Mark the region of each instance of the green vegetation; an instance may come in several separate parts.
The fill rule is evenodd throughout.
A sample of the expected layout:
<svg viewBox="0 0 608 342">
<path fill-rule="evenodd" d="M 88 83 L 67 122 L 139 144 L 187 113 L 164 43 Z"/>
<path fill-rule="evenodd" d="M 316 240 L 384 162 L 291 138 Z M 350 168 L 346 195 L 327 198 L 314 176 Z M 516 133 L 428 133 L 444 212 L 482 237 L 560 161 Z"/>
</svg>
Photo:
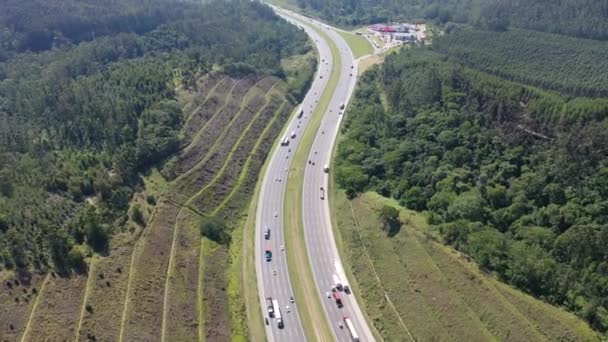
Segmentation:
<svg viewBox="0 0 608 342">
<path fill-rule="evenodd" d="M 344 141 L 339 145 L 335 175 L 338 185 L 353 192 L 372 190 L 395 199 L 408 208 L 426 212 L 430 223 L 437 228 L 445 242 L 473 257 L 482 268 L 494 272 L 498 278 L 551 303 L 564 306 L 581 316 L 596 330 L 608 330 L 608 298 L 603 291 L 608 280 L 606 245 L 608 241 L 605 209 L 608 144 L 608 102 L 604 99 L 568 98 L 505 80 L 446 61 L 441 55 L 418 48 L 387 56 L 384 63 L 364 75 L 344 128 Z M 386 109 L 382 104 L 382 98 L 386 99 Z"/>
<path fill-rule="evenodd" d="M 142 186 L 140 176 L 179 150 L 181 143 L 178 136 L 186 115 L 176 101 L 176 87 L 192 87 L 198 78 L 213 69 L 236 77 L 251 74 L 282 76 L 281 60 L 305 49 L 305 35 L 292 26 L 278 19 L 268 7 L 255 2 L 213 2 L 206 5 L 176 2 L 167 7 L 166 1 L 154 0 L 143 5 L 137 1 L 83 3 L 78 1 L 59 2 L 30 0 L 3 3 L 0 23 L 2 50 L 0 61 L 0 233 L 0 264 L 9 269 L 59 270 L 69 273 L 71 268 L 81 266 L 77 258 L 64 258 L 75 244 L 89 244 L 96 252 L 107 252 L 109 237 L 125 230 L 130 199 Z M 300 81 L 288 89 L 297 97 L 306 85 Z M 132 220 L 143 227 L 138 207 L 132 210 Z"/>
<path fill-rule="evenodd" d="M 371 54 L 374 52 L 373 48 L 369 41 L 363 37 L 359 35 L 354 34 L 341 31 L 336 31 L 347 43 L 351 49 L 355 58 L 359 58 L 359 57 Z"/>
<path fill-rule="evenodd" d="M 435 39 L 433 43 L 434 49 L 455 59 L 468 66 L 507 78 L 548 89 L 554 89 L 565 93 L 582 96 L 608 97 L 608 61 L 605 57 L 608 53 L 608 42 L 601 42 L 530 31 L 516 30 L 501 32 L 470 30 L 461 30 Z"/>
<path fill-rule="evenodd" d="M 541 0 L 534 0 L 523 2 L 508 2 L 497 0 L 463 1 L 457 0 L 385 0 L 381 1 L 369 0 L 354 1 L 350 0 L 290 0 L 290 4 L 297 5 L 303 11 L 318 15 L 323 19 L 342 26 L 358 26 L 365 24 L 392 21 L 402 21 L 410 19 L 424 19 L 451 26 L 458 24 L 468 24 L 493 30 L 504 30 L 508 26 L 594 39 L 608 39 L 608 13 L 604 2 L 591 0 L 569 0 L 557 2 L 549 2 Z"/>
<path fill-rule="evenodd" d="M 394 200 L 382 197 L 375 193 L 367 192 L 352 200 L 348 200 L 343 191 L 333 188 L 330 197 L 339 244 L 344 261 L 354 277 L 350 277 L 354 293 L 383 339 L 389 341 L 419 341 L 440 340 L 463 341 L 485 340 L 536 341 L 599 341 L 598 336 L 581 320 L 572 314 L 531 297 L 504 284 L 489 276 L 470 262 L 468 257 L 436 242 L 428 232 L 432 230 L 422 214 L 400 207 Z M 403 224 L 401 230 L 393 236 L 388 236 L 377 227 L 382 226 L 381 212 L 383 207 L 390 207 L 397 211 Z"/>
</svg>

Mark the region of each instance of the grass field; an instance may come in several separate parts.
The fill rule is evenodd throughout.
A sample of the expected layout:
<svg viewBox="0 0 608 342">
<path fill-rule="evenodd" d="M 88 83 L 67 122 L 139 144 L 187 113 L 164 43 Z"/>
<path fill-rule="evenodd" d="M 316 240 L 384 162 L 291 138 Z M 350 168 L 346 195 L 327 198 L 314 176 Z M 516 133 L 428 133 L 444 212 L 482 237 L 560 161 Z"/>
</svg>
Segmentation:
<svg viewBox="0 0 608 342">
<path fill-rule="evenodd" d="M 353 34 L 338 30 L 337 33 L 343 38 L 344 38 L 347 43 L 350 47 L 354 55 L 355 59 L 365 55 L 373 54 L 374 50 L 372 46 L 367 39 L 359 35 Z"/>
<path fill-rule="evenodd" d="M 336 222 L 341 251 L 352 277 L 351 284 L 373 322 L 375 328 L 386 341 L 410 341 L 409 333 L 416 340 L 486 341 L 491 340 L 530 341 L 589 341 L 598 340 L 598 336 L 581 320 L 561 309 L 549 305 L 511 288 L 479 270 L 467 257 L 437 242 L 432 229 L 420 214 L 400 207 L 393 201 L 372 193 L 366 193 L 350 202 L 341 190 L 332 189 L 330 201 Z M 385 203 L 399 208 L 403 226 L 395 236 L 389 238 L 382 230 L 377 211 Z"/>
<path fill-rule="evenodd" d="M 331 341 L 333 338 L 323 311 L 310 266 L 303 229 L 301 206 L 303 178 L 307 157 L 315 136 L 320 126 L 322 118 L 328 107 L 332 95 L 337 85 L 341 63 L 339 53 L 334 45 L 330 43 L 331 52 L 334 63 L 328 82 L 326 90 L 320 99 L 315 111 L 311 114 L 311 118 L 294 155 L 288 177 L 286 188 L 285 198 L 290 199 L 285 201 L 284 216 L 285 236 L 289 270 L 299 270 L 299 272 L 290 272 L 291 282 L 294 287 L 294 295 L 297 302 L 306 304 L 298 306 L 303 309 L 299 312 L 306 335 L 310 339 L 318 341 Z M 328 42 L 332 41 L 322 32 L 317 30 Z"/>
</svg>

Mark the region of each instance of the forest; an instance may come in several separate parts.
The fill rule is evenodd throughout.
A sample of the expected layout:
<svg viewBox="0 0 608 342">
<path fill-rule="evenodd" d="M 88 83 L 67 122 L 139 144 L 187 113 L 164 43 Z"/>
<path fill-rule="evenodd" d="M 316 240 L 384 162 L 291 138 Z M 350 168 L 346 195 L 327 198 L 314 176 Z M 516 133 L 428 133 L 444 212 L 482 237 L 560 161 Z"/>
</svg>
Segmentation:
<svg viewBox="0 0 608 342">
<path fill-rule="evenodd" d="M 300 8 L 316 12 L 323 18 L 337 24 L 347 26 L 357 26 L 372 23 L 413 19 L 427 19 L 441 24 L 452 23 L 468 24 L 495 30 L 504 30 L 507 26 L 579 37 L 604 40 L 608 39 L 608 5 L 607 1 L 583 0 L 569 0 L 555 1 L 533 0 L 523 2 L 517 1 L 484 0 L 480 1 L 462 0 L 384 0 L 380 1 L 364 0 L 335 0 L 331 1 L 315 0 L 293 0 Z"/>
<path fill-rule="evenodd" d="M 0 215 L 0 265 L 8 269 L 69 272 L 83 266 L 82 258 L 93 251 L 104 253 L 111 235 L 124 229 L 130 197 L 141 187 L 140 177 L 179 149 L 178 133 L 183 123 L 181 110 L 176 101 L 175 87 L 188 87 L 199 77 L 213 69 L 235 76 L 250 74 L 285 76 L 279 61 L 304 47 L 307 37 L 296 28 L 278 19 L 269 7 L 250 1 L 212 2 L 204 4 L 155 0 L 145 1 L 68 1 L 11 0 L 3 2 L 0 16 Z M 302 89 L 292 89 L 294 97 L 302 93 Z"/>
<path fill-rule="evenodd" d="M 578 96 L 608 97 L 608 58 L 608 42 L 574 38 L 552 34 L 520 30 L 511 30 L 504 32 L 483 31 L 467 29 L 459 30 L 433 40 L 433 49 L 449 56 L 468 66 L 513 80 L 547 89 L 552 89 L 568 94 Z"/>
<path fill-rule="evenodd" d="M 396 199 L 403 205 L 426 214 L 429 222 L 439 231 L 443 241 L 470 256 L 484 269 L 495 274 L 498 278 L 546 301 L 569 309 L 588 321 L 593 328 L 604 332 L 608 330 L 608 219 L 608 100 L 579 97 L 565 97 L 560 94 L 510 81 L 469 68 L 426 48 L 413 48 L 389 55 L 384 63 L 363 75 L 343 128 L 343 137 L 337 151 L 335 174 L 337 183 L 352 198 L 360 192 L 371 190 Z"/>
</svg>

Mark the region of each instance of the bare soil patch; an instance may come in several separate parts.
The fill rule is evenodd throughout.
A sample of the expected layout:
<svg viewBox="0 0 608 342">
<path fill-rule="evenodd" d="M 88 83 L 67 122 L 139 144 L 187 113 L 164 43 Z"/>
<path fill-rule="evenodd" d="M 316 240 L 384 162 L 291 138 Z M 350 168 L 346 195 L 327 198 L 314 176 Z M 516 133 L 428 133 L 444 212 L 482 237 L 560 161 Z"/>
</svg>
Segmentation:
<svg viewBox="0 0 608 342">
<path fill-rule="evenodd" d="M 152 219 L 137 245 L 134 251 L 134 261 L 130 277 L 130 290 L 126 297 L 127 308 L 123 334 L 124 341 L 144 340 L 148 341 L 157 340 L 160 335 L 162 323 L 163 299 L 166 273 L 168 264 L 174 225 L 179 208 L 163 198 L 157 205 Z"/>
<path fill-rule="evenodd" d="M 17 341 L 23 333 L 35 300 L 40 290 L 45 275 L 25 273 L 16 276 L 11 273 L 0 277 L 1 281 L 0 286 L 0 315 L 0 341 Z"/>
<path fill-rule="evenodd" d="M 26 341 L 57 341 L 70 340 L 75 338 L 76 330 L 85 289 L 87 277 L 80 275 L 76 275 L 68 277 L 61 277 L 52 273 L 43 291 L 40 296 L 36 309 L 33 313 L 30 324 L 29 333 L 24 337 Z"/>
</svg>

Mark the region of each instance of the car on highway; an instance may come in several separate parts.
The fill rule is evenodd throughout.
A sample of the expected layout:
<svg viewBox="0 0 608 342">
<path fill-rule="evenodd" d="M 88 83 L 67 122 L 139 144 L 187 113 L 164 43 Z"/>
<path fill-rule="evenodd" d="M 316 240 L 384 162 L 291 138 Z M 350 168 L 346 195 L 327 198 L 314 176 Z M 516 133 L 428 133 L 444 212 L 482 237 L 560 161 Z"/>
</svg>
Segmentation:
<svg viewBox="0 0 608 342">
<path fill-rule="evenodd" d="M 267 262 L 270 262 L 272 258 L 272 252 L 268 249 L 266 249 L 265 254 L 265 258 Z"/>
<path fill-rule="evenodd" d="M 264 236 L 266 240 L 270 239 L 270 229 L 267 227 L 265 227 L 264 234 Z"/>
<path fill-rule="evenodd" d="M 329 166 L 326 164 L 325 164 L 323 169 L 325 173 L 328 173 L 329 171 Z"/>
<path fill-rule="evenodd" d="M 345 104 L 343 102 L 340 106 L 340 110 L 343 110 L 345 108 Z"/>
</svg>

